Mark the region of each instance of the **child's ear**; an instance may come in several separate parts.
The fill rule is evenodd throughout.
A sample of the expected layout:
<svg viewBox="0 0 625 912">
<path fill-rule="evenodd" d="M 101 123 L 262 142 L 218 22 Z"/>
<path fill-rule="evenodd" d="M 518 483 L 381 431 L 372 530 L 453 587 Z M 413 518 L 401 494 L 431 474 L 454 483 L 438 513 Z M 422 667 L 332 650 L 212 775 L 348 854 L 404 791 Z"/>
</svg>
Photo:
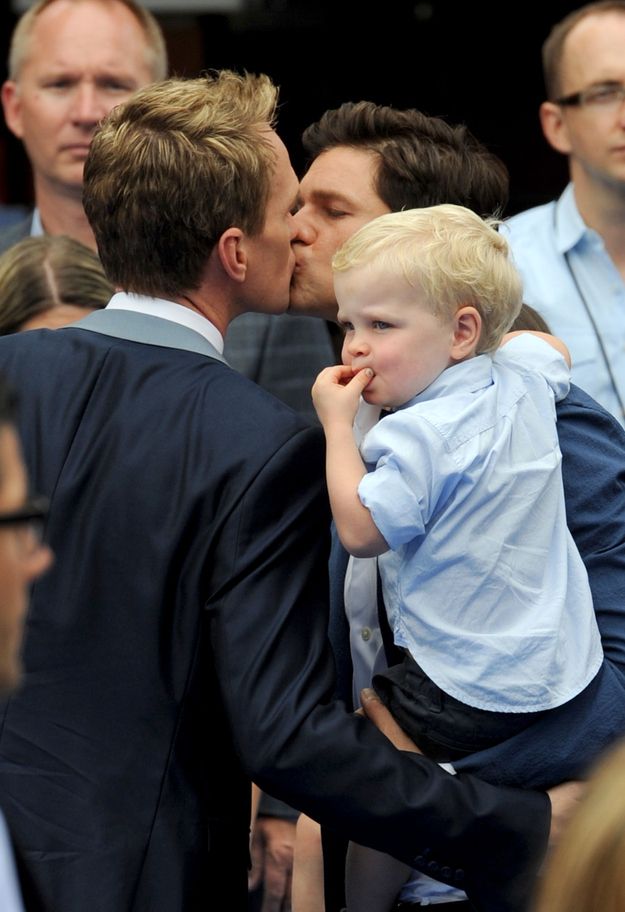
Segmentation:
<svg viewBox="0 0 625 912">
<path fill-rule="evenodd" d="M 481 317 L 477 309 L 473 306 L 468 305 L 459 308 L 454 317 L 453 337 L 450 355 L 453 360 L 460 361 L 475 354 L 481 333 L 482 323 Z"/>
</svg>

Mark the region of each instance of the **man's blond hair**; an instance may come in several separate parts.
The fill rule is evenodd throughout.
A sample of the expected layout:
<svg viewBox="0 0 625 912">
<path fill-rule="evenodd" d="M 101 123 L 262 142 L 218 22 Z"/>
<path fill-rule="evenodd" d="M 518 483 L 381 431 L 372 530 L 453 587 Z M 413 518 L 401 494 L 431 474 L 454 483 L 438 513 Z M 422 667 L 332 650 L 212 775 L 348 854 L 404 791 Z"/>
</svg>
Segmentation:
<svg viewBox="0 0 625 912">
<path fill-rule="evenodd" d="M 168 62 L 166 46 L 161 28 L 155 17 L 146 9 L 133 0 L 90 0 L 109 7 L 116 3 L 123 5 L 133 14 L 141 26 L 146 36 L 147 62 L 155 82 L 166 78 L 168 71 Z M 30 39 L 37 19 L 44 10 L 59 0 L 38 0 L 19 19 L 12 35 L 8 60 L 8 73 L 10 81 L 18 81 L 22 67 L 28 56 Z M 74 3 L 87 2 L 87 0 L 65 0 Z"/>
<path fill-rule="evenodd" d="M 275 118 L 278 91 L 267 75 L 239 74 L 226 70 L 195 79 L 172 79 L 143 88 L 109 114 L 95 134 L 85 165 L 83 201 L 108 278 L 124 289 L 140 293 L 176 296 L 199 286 L 204 267 L 213 248 L 225 230 L 234 226 L 253 236 L 262 231 L 276 157 L 268 135 Z"/>
<path fill-rule="evenodd" d="M 332 263 L 335 273 L 370 265 L 405 281 L 423 295 L 427 306 L 444 320 L 451 319 L 460 307 L 470 304 L 477 309 L 483 320 L 478 352 L 490 351 L 496 348 L 518 314 L 522 303 L 522 281 L 509 256 L 508 244 L 496 229 L 499 222 L 495 219 L 483 219 L 465 207 L 446 204 L 382 215 L 363 227 L 336 252 Z"/>
</svg>

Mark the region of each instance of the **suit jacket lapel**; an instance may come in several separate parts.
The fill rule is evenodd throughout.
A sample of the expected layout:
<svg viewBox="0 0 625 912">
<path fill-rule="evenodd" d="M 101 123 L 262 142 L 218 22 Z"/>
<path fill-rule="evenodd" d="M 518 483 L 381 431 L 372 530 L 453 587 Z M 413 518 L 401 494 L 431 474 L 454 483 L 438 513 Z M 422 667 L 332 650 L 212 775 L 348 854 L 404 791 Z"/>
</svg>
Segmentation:
<svg viewBox="0 0 625 912">
<path fill-rule="evenodd" d="M 131 341 L 185 350 L 206 355 L 227 364 L 224 357 L 205 337 L 191 329 L 169 320 L 132 311 L 114 308 L 98 310 L 78 322 L 72 324 L 72 328 L 83 329 Z"/>
</svg>

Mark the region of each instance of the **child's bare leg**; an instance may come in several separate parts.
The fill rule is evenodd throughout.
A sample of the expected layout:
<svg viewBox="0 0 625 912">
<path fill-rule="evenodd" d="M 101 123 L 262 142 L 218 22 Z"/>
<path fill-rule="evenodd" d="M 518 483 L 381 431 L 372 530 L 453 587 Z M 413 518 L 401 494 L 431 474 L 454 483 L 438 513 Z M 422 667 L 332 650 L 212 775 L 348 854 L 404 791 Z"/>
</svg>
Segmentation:
<svg viewBox="0 0 625 912">
<path fill-rule="evenodd" d="M 325 912 L 323 861 L 320 825 L 303 814 L 301 814 L 297 822 L 292 881 L 292 912 Z"/>
<path fill-rule="evenodd" d="M 411 873 L 411 868 L 388 855 L 350 842 L 348 849 L 346 867 L 346 899 L 348 912 L 390 912 L 398 894 Z"/>
</svg>

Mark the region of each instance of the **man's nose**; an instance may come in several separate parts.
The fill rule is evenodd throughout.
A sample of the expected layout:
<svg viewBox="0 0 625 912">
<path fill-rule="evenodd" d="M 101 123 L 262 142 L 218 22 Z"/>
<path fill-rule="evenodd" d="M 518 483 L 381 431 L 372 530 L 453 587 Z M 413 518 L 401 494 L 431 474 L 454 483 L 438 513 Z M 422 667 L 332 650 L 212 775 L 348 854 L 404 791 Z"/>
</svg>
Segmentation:
<svg viewBox="0 0 625 912">
<path fill-rule="evenodd" d="M 312 244 L 316 237 L 316 232 L 312 223 L 302 209 L 293 214 L 293 220 L 295 231 L 292 243 L 299 243 L 308 246 Z"/>
<path fill-rule="evenodd" d="M 109 107 L 106 103 L 97 87 L 90 83 L 85 82 L 78 85 L 73 97 L 73 104 L 71 113 L 72 119 L 75 124 L 80 126 L 95 127 L 109 111 Z"/>
</svg>

